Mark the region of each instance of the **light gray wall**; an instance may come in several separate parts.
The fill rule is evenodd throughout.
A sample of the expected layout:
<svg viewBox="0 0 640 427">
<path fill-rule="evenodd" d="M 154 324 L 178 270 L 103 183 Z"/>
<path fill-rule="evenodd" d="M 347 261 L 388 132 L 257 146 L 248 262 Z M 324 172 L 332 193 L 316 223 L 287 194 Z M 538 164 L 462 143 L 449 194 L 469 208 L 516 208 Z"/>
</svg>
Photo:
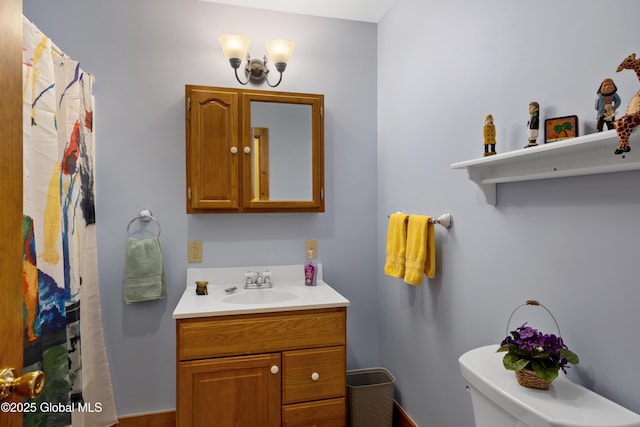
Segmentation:
<svg viewBox="0 0 640 427">
<path fill-rule="evenodd" d="M 185 285 L 187 240 L 203 240 L 204 258 L 203 267 L 305 263 L 304 239 L 318 239 L 319 262 L 324 263 L 324 278 L 353 302 L 348 313 L 348 364 L 350 368 L 377 365 L 380 361 L 376 322 L 376 127 L 376 24 L 371 24 L 231 7 L 193 0 L 58 0 L 24 0 L 24 14 L 96 78 L 97 218 L 100 282 L 102 295 L 104 328 L 119 415 L 127 415 L 175 408 L 175 327 L 171 315 Z M 249 53 L 258 58 L 265 54 L 264 41 L 274 38 L 290 38 L 298 44 L 278 90 L 325 94 L 325 163 L 326 213 L 310 214 L 185 215 L 185 163 L 184 84 L 240 87 L 218 45 L 217 36 L 227 32 L 243 34 L 253 40 Z M 168 278 L 168 298 L 164 301 L 125 306 L 122 301 L 122 280 L 127 223 L 143 208 L 151 209 L 162 225 L 162 241 Z"/>
<path fill-rule="evenodd" d="M 545 1 L 527 4 L 505 0 L 433 2 L 399 0 L 379 25 L 234 8 L 188 0 L 89 1 L 71 0 L 24 0 L 25 15 L 96 77 L 98 227 L 100 274 L 106 338 L 120 415 L 174 408 L 175 329 L 171 314 L 184 284 L 187 240 L 204 240 L 204 266 L 301 263 L 304 238 L 317 238 L 326 279 L 353 302 L 349 312 L 349 368 L 384 365 L 397 377 L 396 397 L 421 426 L 472 426 L 471 404 L 458 370 L 457 356 L 472 348 L 501 340 L 510 311 L 527 298 L 538 298 L 554 312 L 571 347 L 581 355 L 582 364 L 571 369 L 571 378 L 640 413 L 640 402 L 633 373 L 640 345 L 633 337 L 640 297 L 638 252 L 640 200 L 639 172 L 498 185 L 498 207 L 489 206 L 464 171 L 448 169 L 450 163 L 481 156 L 483 117 L 495 115 L 499 153 L 525 145 L 528 102 L 536 100 L 542 104 L 542 118 L 578 113 L 582 132 L 595 128 L 593 103 L 597 86 L 604 77 L 614 77 L 625 106 L 639 85 L 632 72 L 613 73 L 621 59 L 640 48 L 636 18 L 640 10 L 636 0 L 618 0 L 610 15 L 597 0 Z M 184 84 L 237 86 L 215 40 L 224 32 L 241 32 L 255 41 L 249 51 L 261 56 L 263 40 L 288 36 L 298 43 L 280 90 L 325 93 L 327 213 L 321 214 L 217 215 L 189 216 L 184 213 Z M 437 229 L 438 275 L 417 289 L 382 275 L 387 215 L 396 210 L 434 215 L 451 210 L 456 221 L 453 230 Z M 170 281 L 167 301 L 124 307 L 121 290 L 126 224 L 141 208 L 150 208 L 163 224 L 162 240 Z M 377 318 L 380 323 L 380 355 L 378 344 Z"/>
<path fill-rule="evenodd" d="M 508 0 L 462 0 L 444 1 L 398 0 L 378 26 L 378 270 L 383 268 L 387 214 L 397 210 L 432 215 L 451 210 L 456 221 L 450 232 L 438 227 L 436 236 L 438 260 L 436 277 L 417 289 L 380 274 L 378 279 L 382 364 L 396 375 L 396 397 L 420 426 L 473 426 L 471 402 L 459 372 L 457 357 L 471 348 L 498 342 L 504 337 L 507 319 L 514 307 L 528 299 L 538 299 L 555 314 L 567 343 L 581 356 L 581 364 L 570 369 L 570 378 L 640 413 L 636 368 L 640 342 L 633 338 L 638 319 L 640 263 L 638 259 L 640 200 L 640 172 L 634 172 L 498 185 L 498 206 L 487 205 L 479 189 L 467 179 L 465 171 L 449 169 L 451 163 L 483 156 L 483 120 L 488 113 L 495 117 L 498 153 L 525 146 L 529 101 L 540 101 L 543 118 L 578 114 L 582 133 L 595 129 L 594 100 L 598 86 L 604 77 L 614 77 L 625 107 L 640 85 L 633 71 L 615 72 L 616 67 L 628 54 L 640 51 L 639 2 L 630 0 L 609 3 L 593 0 L 515 2 Z M 535 327 L 545 316 L 544 311 L 529 313 L 527 318 Z"/>
</svg>

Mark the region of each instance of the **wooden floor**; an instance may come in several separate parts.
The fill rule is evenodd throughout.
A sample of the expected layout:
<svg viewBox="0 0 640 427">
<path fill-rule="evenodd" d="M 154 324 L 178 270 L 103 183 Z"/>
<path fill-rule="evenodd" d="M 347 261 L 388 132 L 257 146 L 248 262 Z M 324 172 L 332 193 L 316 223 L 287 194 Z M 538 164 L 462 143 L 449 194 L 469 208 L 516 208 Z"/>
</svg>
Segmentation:
<svg viewBox="0 0 640 427">
<path fill-rule="evenodd" d="M 393 423 L 393 427 L 418 427 L 417 425 L 408 415 L 398 403 L 399 402 L 395 401 L 394 402 Z"/>
<path fill-rule="evenodd" d="M 136 416 L 124 417 L 119 419 L 118 427 L 176 427 L 176 411 L 169 411 L 167 412 L 163 412 Z"/>
<path fill-rule="evenodd" d="M 120 418 L 117 427 L 175 427 L 176 423 L 176 415 L 175 411 L 169 411 L 157 413 L 126 417 Z M 393 427 L 418 427 L 397 402 L 394 401 Z"/>
</svg>

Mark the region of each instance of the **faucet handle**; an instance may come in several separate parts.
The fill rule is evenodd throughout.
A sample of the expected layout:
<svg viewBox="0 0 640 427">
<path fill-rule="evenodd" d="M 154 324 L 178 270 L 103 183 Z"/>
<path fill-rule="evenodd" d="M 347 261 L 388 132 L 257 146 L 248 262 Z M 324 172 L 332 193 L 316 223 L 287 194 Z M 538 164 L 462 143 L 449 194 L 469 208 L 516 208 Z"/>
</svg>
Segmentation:
<svg viewBox="0 0 640 427">
<path fill-rule="evenodd" d="M 253 273 L 249 271 L 248 270 L 245 274 L 244 272 L 245 278 L 245 284 L 248 285 L 252 284 L 254 283 L 253 278 Z"/>
<path fill-rule="evenodd" d="M 263 272 L 264 279 L 264 283 L 267 284 L 271 284 L 271 272 L 267 270 Z"/>
</svg>

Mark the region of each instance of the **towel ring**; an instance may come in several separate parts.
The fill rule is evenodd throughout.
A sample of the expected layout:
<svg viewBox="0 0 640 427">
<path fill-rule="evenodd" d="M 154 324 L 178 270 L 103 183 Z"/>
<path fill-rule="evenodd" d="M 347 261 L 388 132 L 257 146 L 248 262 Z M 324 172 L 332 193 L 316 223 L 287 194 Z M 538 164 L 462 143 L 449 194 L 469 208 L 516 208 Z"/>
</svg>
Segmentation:
<svg viewBox="0 0 640 427">
<path fill-rule="evenodd" d="M 126 231 L 127 231 L 127 235 L 131 236 L 130 228 L 133 223 L 138 220 L 142 222 L 146 222 L 153 221 L 157 224 L 158 228 L 158 233 L 153 237 L 159 237 L 161 232 L 161 226 L 158 220 L 153 216 L 151 211 L 147 209 L 144 209 L 139 212 L 138 216 L 134 218 L 128 223 Z"/>
</svg>

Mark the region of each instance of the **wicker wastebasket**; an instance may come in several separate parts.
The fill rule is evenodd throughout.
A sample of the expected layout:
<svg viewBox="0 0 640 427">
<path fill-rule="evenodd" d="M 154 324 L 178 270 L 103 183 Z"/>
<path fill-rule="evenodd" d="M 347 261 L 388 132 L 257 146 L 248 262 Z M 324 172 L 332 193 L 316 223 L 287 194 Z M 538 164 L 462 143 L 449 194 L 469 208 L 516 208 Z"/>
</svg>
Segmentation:
<svg viewBox="0 0 640 427">
<path fill-rule="evenodd" d="M 393 403 L 395 378 L 389 371 L 383 368 L 370 368 L 347 371 L 347 380 L 348 416 L 350 427 L 391 427 L 393 423 Z"/>
</svg>

